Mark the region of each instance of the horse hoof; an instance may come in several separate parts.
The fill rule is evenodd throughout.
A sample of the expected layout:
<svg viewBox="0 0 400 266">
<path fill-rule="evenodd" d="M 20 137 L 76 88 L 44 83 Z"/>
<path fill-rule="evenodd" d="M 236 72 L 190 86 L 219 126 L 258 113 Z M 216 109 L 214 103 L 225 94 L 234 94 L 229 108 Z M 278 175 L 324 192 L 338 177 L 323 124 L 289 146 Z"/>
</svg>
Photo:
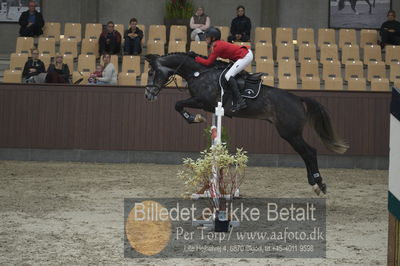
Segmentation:
<svg viewBox="0 0 400 266">
<path fill-rule="evenodd" d="M 194 121 L 196 123 L 206 122 L 206 118 L 204 117 L 200 114 L 196 114 Z"/>
<path fill-rule="evenodd" d="M 318 185 L 321 191 L 325 194 L 326 194 L 327 190 L 327 185 L 325 183 L 322 183 L 318 184 Z"/>
<path fill-rule="evenodd" d="M 315 184 L 312 186 L 315 193 L 316 193 L 319 197 L 321 190 L 318 184 Z"/>
</svg>

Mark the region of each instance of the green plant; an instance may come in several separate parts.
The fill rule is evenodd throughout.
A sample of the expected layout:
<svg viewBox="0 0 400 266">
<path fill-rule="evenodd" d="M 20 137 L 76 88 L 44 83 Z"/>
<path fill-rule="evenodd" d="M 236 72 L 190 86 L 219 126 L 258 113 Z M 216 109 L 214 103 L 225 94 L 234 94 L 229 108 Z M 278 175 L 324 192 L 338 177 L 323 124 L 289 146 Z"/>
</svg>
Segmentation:
<svg viewBox="0 0 400 266">
<path fill-rule="evenodd" d="M 191 1 L 185 0 L 168 0 L 166 4 L 166 12 L 165 17 L 169 19 L 171 18 L 184 19 L 189 19 L 193 16 L 194 12 L 194 6 Z"/>
</svg>

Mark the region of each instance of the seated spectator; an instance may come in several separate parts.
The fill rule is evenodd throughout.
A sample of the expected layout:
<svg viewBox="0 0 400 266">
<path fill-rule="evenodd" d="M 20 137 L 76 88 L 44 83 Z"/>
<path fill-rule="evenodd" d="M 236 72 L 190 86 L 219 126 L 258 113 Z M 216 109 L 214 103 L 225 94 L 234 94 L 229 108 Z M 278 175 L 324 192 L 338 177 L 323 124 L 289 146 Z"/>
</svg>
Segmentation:
<svg viewBox="0 0 400 266">
<path fill-rule="evenodd" d="M 37 77 L 37 76 L 42 73 L 46 75 L 45 71 L 46 72 L 44 64 L 39 58 L 38 60 L 39 52 L 36 48 L 35 48 L 31 50 L 31 54 L 32 56 L 25 64 L 22 75 L 25 82 L 30 83 L 40 83 L 44 82 L 46 76 L 42 77 L 43 76 Z"/>
<path fill-rule="evenodd" d="M 117 74 L 115 70 L 115 66 L 110 62 L 111 60 L 111 55 L 107 53 L 106 52 L 103 56 L 104 68 L 102 73 L 102 77 L 100 77 L 96 78 L 97 84 L 101 84 L 116 85 L 117 83 Z"/>
<path fill-rule="evenodd" d="M 141 43 L 143 36 L 143 31 L 138 28 L 137 25 L 137 19 L 133 17 L 130 21 L 130 25 L 129 29 L 125 31 L 124 35 L 125 43 L 124 47 L 124 51 L 126 55 L 139 55 L 142 51 Z"/>
<path fill-rule="evenodd" d="M 90 74 L 90 76 L 88 80 L 89 84 L 95 84 L 97 83 L 97 79 L 96 78 L 102 77 L 103 67 L 101 65 L 97 65 L 96 67 L 96 71 Z"/>
<path fill-rule="evenodd" d="M 29 1 L 28 6 L 28 10 L 22 13 L 19 19 L 20 29 L 19 34 L 23 37 L 31 37 L 38 36 L 43 34 L 43 30 L 42 29 L 44 25 L 44 22 L 42 14 L 37 11 L 36 8 L 36 2 L 34 1 Z"/>
<path fill-rule="evenodd" d="M 48 68 L 46 79 L 46 83 L 69 83 L 70 73 L 70 71 L 68 65 L 63 63 L 63 56 L 59 54 L 57 54 L 55 58 L 55 64 L 51 64 Z"/>
<path fill-rule="evenodd" d="M 396 45 L 400 45 L 400 22 L 396 20 L 396 15 L 395 11 L 391 10 L 387 13 L 387 21 L 383 23 L 380 30 L 381 40 L 381 47 L 384 48 L 386 44 Z"/>
<path fill-rule="evenodd" d="M 121 42 L 122 38 L 120 33 L 114 29 L 114 23 L 111 21 L 109 21 L 106 26 L 106 30 L 101 33 L 99 40 L 99 50 L 100 54 L 108 53 L 111 54 L 116 54 L 120 53 L 121 46 Z"/>
<path fill-rule="evenodd" d="M 251 23 L 250 19 L 249 18 L 245 16 L 245 10 L 244 6 L 240 5 L 237 8 L 237 17 L 232 20 L 230 31 L 231 35 L 228 38 L 228 42 L 246 42 L 250 41 Z"/>
<path fill-rule="evenodd" d="M 194 41 L 205 41 L 205 32 L 210 26 L 210 18 L 204 12 L 204 11 L 203 7 L 198 7 L 194 16 L 191 17 L 190 22 L 190 28 L 192 29 L 191 36 L 191 40 Z"/>
</svg>

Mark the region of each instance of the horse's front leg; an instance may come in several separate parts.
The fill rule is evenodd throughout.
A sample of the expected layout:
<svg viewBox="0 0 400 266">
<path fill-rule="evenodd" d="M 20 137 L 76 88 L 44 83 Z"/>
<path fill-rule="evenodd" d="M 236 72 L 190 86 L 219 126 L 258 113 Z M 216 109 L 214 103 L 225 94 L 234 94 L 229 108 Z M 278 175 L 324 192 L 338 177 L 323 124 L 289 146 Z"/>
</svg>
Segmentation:
<svg viewBox="0 0 400 266">
<path fill-rule="evenodd" d="M 198 123 L 206 121 L 206 119 L 200 114 L 198 114 L 194 115 L 184 110 L 185 107 L 200 109 L 204 107 L 203 103 L 199 97 L 193 97 L 188 99 L 176 102 L 175 107 L 176 111 L 178 111 L 188 123 Z"/>
</svg>

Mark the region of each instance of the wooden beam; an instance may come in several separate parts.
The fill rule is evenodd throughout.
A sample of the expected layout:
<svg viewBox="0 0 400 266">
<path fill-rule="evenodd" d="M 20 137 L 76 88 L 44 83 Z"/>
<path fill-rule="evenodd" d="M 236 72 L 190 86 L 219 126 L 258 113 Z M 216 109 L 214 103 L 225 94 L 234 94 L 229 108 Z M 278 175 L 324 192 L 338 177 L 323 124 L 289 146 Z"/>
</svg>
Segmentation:
<svg viewBox="0 0 400 266">
<path fill-rule="evenodd" d="M 390 266 L 399 266 L 400 264 L 400 221 L 395 218 L 390 212 L 389 215 L 389 219 L 388 240 L 388 256 L 387 265 Z"/>
</svg>

